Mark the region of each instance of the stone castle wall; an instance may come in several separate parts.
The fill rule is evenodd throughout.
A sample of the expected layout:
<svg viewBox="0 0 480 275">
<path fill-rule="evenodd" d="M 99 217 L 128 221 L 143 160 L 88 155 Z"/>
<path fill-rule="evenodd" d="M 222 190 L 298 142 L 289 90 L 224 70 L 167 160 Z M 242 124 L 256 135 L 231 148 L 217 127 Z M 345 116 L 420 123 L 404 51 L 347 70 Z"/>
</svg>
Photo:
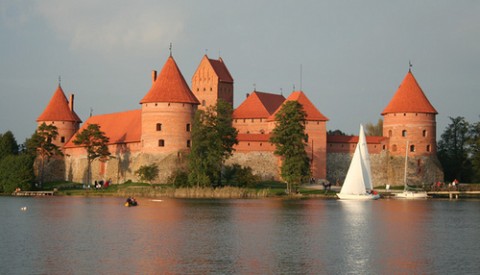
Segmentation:
<svg viewBox="0 0 480 275">
<path fill-rule="evenodd" d="M 279 160 L 277 156 L 275 156 L 273 152 L 235 152 L 232 157 L 227 160 L 225 164 L 227 165 L 238 164 L 245 167 L 251 167 L 253 174 L 259 176 L 263 180 L 279 180 Z"/>
</svg>

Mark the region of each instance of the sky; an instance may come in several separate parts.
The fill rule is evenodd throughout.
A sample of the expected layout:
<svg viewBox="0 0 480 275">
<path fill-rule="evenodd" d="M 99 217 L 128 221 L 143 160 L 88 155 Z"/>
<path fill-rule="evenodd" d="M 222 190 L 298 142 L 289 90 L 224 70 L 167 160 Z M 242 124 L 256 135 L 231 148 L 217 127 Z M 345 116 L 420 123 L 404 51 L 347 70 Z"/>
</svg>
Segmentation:
<svg viewBox="0 0 480 275">
<path fill-rule="evenodd" d="M 75 93 L 75 111 L 84 122 L 92 111 L 93 115 L 140 109 L 139 102 L 151 87 L 151 70 L 161 70 L 170 53 L 169 47 L 172 42 L 172 53 L 187 82 L 191 86 L 191 78 L 205 53 L 212 59 L 222 58 L 234 79 L 234 107 L 238 106 L 252 90 L 288 95 L 294 90 L 302 90 L 322 113 L 329 118 L 327 130 L 340 130 L 348 134 L 358 134 L 359 124 L 376 123 L 407 73 L 411 61 L 413 73 L 425 94 L 437 111 L 437 138 L 450 123 L 449 117 L 461 116 L 471 123 L 480 121 L 480 1 L 407 0 L 397 1 L 307 1 L 268 0 L 216 1 L 212 0 L 192 1 L 127 0 L 39 1 L 0 0 L 0 133 L 12 131 L 18 143 L 22 143 L 35 131 L 37 118 L 44 110 L 60 82 L 65 94 Z"/>
</svg>

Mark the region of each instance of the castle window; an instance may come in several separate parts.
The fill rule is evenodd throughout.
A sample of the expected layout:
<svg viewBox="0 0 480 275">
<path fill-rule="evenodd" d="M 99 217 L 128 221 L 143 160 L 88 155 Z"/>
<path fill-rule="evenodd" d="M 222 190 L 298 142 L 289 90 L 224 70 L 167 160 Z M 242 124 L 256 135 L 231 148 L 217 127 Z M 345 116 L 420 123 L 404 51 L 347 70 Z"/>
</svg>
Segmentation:
<svg viewBox="0 0 480 275">
<path fill-rule="evenodd" d="M 427 131 L 425 130 L 424 129 L 422 133 L 423 137 L 426 137 L 427 135 Z"/>
<path fill-rule="evenodd" d="M 191 127 L 190 124 L 186 124 L 186 131 L 189 132 L 191 131 Z"/>
<path fill-rule="evenodd" d="M 392 137 L 392 130 L 389 130 L 388 135 L 390 137 Z"/>
<path fill-rule="evenodd" d="M 65 143 L 65 137 L 62 136 L 61 139 L 61 143 Z"/>
<path fill-rule="evenodd" d="M 156 126 L 156 131 L 161 131 L 162 129 L 162 124 L 161 123 L 157 123 Z"/>
<path fill-rule="evenodd" d="M 157 102 L 156 104 L 155 102 L 155 106 L 158 106 Z"/>
<path fill-rule="evenodd" d="M 163 139 L 159 139 L 161 140 L 158 140 L 158 146 L 160 147 L 164 147 L 165 145 L 165 141 Z"/>
<path fill-rule="evenodd" d="M 204 86 L 203 91 L 206 91 L 206 88 Z"/>
<path fill-rule="evenodd" d="M 260 118 L 260 122 L 264 121 L 262 120 L 264 119 Z"/>
<path fill-rule="evenodd" d="M 251 119 L 252 124 L 254 121 L 254 119 Z"/>
<path fill-rule="evenodd" d="M 402 130 L 402 137 L 406 137 L 407 135 L 407 131 L 406 130 Z"/>
<path fill-rule="evenodd" d="M 402 114 L 405 116 L 406 116 L 406 113 Z"/>
<path fill-rule="evenodd" d="M 211 92 L 213 90 L 211 86 L 210 89 Z"/>
<path fill-rule="evenodd" d="M 429 152 L 431 151 L 431 146 L 429 145 L 426 146 L 426 151 Z"/>
<path fill-rule="evenodd" d="M 386 150 L 386 146 L 384 144 L 382 147 L 382 150 Z"/>
<path fill-rule="evenodd" d="M 262 146 L 262 143 L 258 144 L 261 146 Z"/>
<path fill-rule="evenodd" d="M 202 100 L 202 106 L 205 106 L 206 105 L 206 101 L 204 100 Z"/>
<path fill-rule="evenodd" d="M 196 90 L 197 90 L 198 93 L 199 89 L 198 86 Z"/>
<path fill-rule="evenodd" d="M 191 141 L 189 140 L 187 140 L 187 147 L 190 148 L 191 146 Z"/>
<path fill-rule="evenodd" d="M 411 152 L 415 152 L 415 145 L 410 145 L 409 151 Z"/>
</svg>

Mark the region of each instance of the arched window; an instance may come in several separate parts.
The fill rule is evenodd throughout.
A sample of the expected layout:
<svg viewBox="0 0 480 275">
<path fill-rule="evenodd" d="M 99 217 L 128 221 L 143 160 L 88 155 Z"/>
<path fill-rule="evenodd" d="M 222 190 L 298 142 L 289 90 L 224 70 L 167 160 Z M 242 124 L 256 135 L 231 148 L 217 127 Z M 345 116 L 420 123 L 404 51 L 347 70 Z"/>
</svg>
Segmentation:
<svg viewBox="0 0 480 275">
<path fill-rule="evenodd" d="M 191 131 L 191 126 L 188 122 L 188 124 L 186 124 L 186 131 L 189 132 Z"/>
<path fill-rule="evenodd" d="M 158 142 L 158 146 L 160 147 L 164 147 L 165 145 L 165 141 L 162 139 L 161 138 Z"/>
<path fill-rule="evenodd" d="M 407 135 L 407 130 L 402 130 L 402 137 L 406 137 Z"/>
<path fill-rule="evenodd" d="M 187 147 L 190 148 L 191 146 L 191 141 L 189 140 L 187 140 Z"/>
<path fill-rule="evenodd" d="M 427 136 L 427 132 L 428 131 L 424 130 L 422 132 L 423 137 L 426 137 Z"/>
<path fill-rule="evenodd" d="M 426 151 L 429 152 L 431 151 L 431 146 L 429 145 L 426 146 Z"/>
<path fill-rule="evenodd" d="M 61 138 L 61 143 L 65 143 L 65 138 L 63 135 Z"/>
<path fill-rule="evenodd" d="M 409 151 L 411 152 L 415 152 L 415 145 L 410 145 Z"/>
<path fill-rule="evenodd" d="M 162 124 L 161 123 L 157 123 L 156 126 L 156 131 L 161 131 L 162 129 Z"/>
<path fill-rule="evenodd" d="M 204 100 L 202 100 L 202 106 L 206 106 L 206 101 Z"/>
</svg>

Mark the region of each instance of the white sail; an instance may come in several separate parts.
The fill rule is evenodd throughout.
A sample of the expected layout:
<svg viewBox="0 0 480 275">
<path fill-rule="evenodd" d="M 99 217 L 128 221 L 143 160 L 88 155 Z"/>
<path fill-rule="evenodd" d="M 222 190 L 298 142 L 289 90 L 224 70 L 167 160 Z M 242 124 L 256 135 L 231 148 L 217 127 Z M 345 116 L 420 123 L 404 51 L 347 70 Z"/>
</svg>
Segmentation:
<svg viewBox="0 0 480 275">
<path fill-rule="evenodd" d="M 352 159 L 344 182 L 340 192 L 342 194 L 353 194 L 357 195 L 366 193 L 365 184 L 365 178 L 369 176 L 366 175 L 366 170 L 364 166 L 361 154 L 360 146 L 357 145 Z"/>
<path fill-rule="evenodd" d="M 363 127 L 364 126 L 360 125 L 360 131 L 358 145 L 360 148 L 361 155 L 366 172 L 365 187 L 367 191 L 372 190 L 373 188 L 371 169 L 369 153 L 368 152 L 368 146 L 366 140 L 366 138 Z"/>
<path fill-rule="evenodd" d="M 366 140 L 362 125 L 360 129 L 359 139 L 343 185 L 340 191 L 337 195 L 340 199 L 368 200 L 373 199 L 378 199 L 380 195 L 371 193 L 370 190 L 372 190 L 371 176 L 370 163 Z"/>
</svg>

